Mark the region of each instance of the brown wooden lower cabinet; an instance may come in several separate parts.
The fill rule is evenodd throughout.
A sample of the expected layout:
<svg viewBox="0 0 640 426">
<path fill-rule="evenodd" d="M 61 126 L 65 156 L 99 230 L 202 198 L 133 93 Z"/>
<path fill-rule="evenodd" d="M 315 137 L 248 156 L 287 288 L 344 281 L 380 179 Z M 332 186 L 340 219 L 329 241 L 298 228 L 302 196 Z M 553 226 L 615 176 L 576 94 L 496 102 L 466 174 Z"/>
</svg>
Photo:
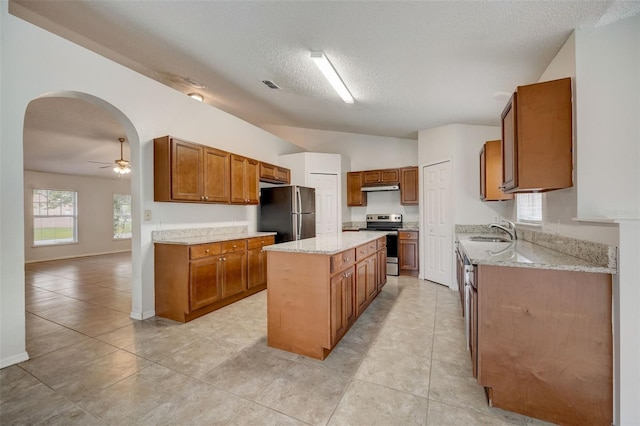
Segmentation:
<svg viewBox="0 0 640 426">
<path fill-rule="evenodd" d="M 419 271 L 419 250 L 418 231 L 400 231 L 398 234 L 398 253 L 399 271 L 400 275 L 406 275 L 417 276 Z"/>
<path fill-rule="evenodd" d="M 155 242 L 155 309 L 158 316 L 182 322 L 191 320 L 262 290 L 266 289 L 266 261 L 262 250 L 262 246 L 274 244 L 274 236 L 265 236 L 248 239 L 241 239 L 214 243 L 191 245 L 170 244 Z"/>
<path fill-rule="evenodd" d="M 318 359 L 324 359 L 331 351 L 370 303 L 374 300 L 386 279 L 380 276 L 378 266 L 379 252 L 385 250 L 381 240 L 386 240 L 386 236 L 368 243 L 333 255 L 272 251 L 267 251 L 268 297 L 268 345 L 273 347 Z"/>
<path fill-rule="evenodd" d="M 477 347 L 477 364 L 478 382 L 486 388 L 490 405 L 555 423 L 571 425 L 612 425 L 613 401 L 612 290 L 611 275 L 605 274 L 556 270 L 479 265 L 476 276 L 477 288 L 475 295 L 477 309 L 466 313 L 478 321 L 471 327 L 472 347 Z"/>
</svg>

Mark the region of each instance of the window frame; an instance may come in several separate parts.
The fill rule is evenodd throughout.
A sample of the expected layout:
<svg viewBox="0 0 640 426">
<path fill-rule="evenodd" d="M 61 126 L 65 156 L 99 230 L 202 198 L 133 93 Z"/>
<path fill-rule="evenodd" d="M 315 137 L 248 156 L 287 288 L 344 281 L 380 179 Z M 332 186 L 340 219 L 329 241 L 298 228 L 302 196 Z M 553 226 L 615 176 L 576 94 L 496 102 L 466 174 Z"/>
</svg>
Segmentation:
<svg viewBox="0 0 640 426">
<path fill-rule="evenodd" d="M 538 192 L 533 192 L 531 193 L 520 193 L 516 194 L 516 217 L 518 223 L 533 225 L 542 225 L 543 219 L 543 206 L 542 193 Z M 539 216 L 536 215 L 536 210 L 539 210 Z"/>
<path fill-rule="evenodd" d="M 32 193 L 31 211 L 32 213 L 32 247 L 36 248 L 57 246 L 74 244 L 78 244 L 79 240 L 78 231 L 78 191 L 74 190 L 43 188 L 33 188 Z M 50 192 L 63 192 L 72 194 L 73 199 L 72 201 L 73 213 L 69 214 L 36 214 L 35 204 L 44 202 L 35 200 L 41 191 L 45 191 L 47 199 L 44 203 L 46 203 L 46 211 L 49 212 L 48 200 Z M 45 228 L 41 226 L 36 226 L 36 221 L 42 219 L 55 219 L 58 218 L 72 218 L 72 235 L 71 239 L 59 240 L 58 238 L 51 240 L 35 240 L 39 230 Z M 60 204 L 59 208 L 63 208 Z M 38 211 L 42 211 L 39 207 Z"/>
<path fill-rule="evenodd" d="M 112 240 L 117 241 L 130 240 L 132 237 L 132 228 L 131 195 L 127 194 L 113 193 L 112 196 Z M 128 234 L 122 234 L 126 236 L 118 237 L 116 233 L 116 216 L 128 218 L 128 222 L 130 230 Z M 116 213 L 116 196 L 123 197 L 128 197 L 128 204 L 129 210 L 128 214 Z M 126 221 L 123 225 L 126 230 Z"/>
</svg>

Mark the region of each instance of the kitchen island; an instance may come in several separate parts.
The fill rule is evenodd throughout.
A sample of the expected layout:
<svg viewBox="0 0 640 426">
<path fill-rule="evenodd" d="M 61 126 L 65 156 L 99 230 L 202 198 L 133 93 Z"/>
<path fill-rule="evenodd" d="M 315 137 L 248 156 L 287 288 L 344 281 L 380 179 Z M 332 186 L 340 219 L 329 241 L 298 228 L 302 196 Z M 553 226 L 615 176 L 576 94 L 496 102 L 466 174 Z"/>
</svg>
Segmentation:
<svg viewBox="0 0 640 426">
<path fill-rule="evenodd" d="M 267 270 L 268 346 L 323 360 L 327 356 L 381 290 L 386 281 L 386 233 L 365 231 L 329 235 L 263 247 L 267 254 Z"/>
</svg>

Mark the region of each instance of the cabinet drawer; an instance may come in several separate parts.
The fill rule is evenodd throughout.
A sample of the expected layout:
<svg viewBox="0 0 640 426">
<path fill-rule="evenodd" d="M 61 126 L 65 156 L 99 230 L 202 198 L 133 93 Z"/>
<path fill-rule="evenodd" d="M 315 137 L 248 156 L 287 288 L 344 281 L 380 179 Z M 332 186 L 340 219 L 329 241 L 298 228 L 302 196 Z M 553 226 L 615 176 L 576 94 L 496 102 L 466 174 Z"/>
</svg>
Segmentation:
<svg viewBox="0 0 640 426">
<path fill-rule="evenodd" d="M 374 240 L 373 245 L 374 247 L 372 252 L 371 249 L 371 243 L 367 243 L 356 247 L 356 261 L 359 261 L 367 257 L 375 251 L 376 251 L 375 241 Z"/>
<path fill-rule="evenodd" d="M 226 253 L 244 251 L 246 250 L 246 240 L 230 240 L 232 241 L 227 241 L 220 243 L 222 247 L 222 253 Z"/>
<path fill-rule="evenodd" d="M 193 246 L 189 247 L 190 255 L 190 259 L 197 259 L 206 257 L 216 255 L 221 253 L 221 247 L 220 243 L 214 243 L 210 244 L 205 244 Z"/>
<path fill-rule="evenodd" d="M 355 259 L 355 249 L 350 249 L 334 255 L 332 256 L 330 261 L 331 265 L 331 273 L 337 272 L 354 263 Z"/>
<path fill-rule="evenodd" d="M 377 245 L 377 250 L 379 250 L 386 247 L 387 243 L 386 242 L 386 237 L 382 237 L 377 240 L 376 239 Z"/>
<path fill-rule="evenodd" d="M 247 240 L 248 249 L 261 248 L 261 247 L 274 244 L 275 240 L 275 236 L 267 236 L 263 237 L 259 237 L 253 238 Z"/>
<path fill-rule="evenodd" d="M 418 232 L 416 231 L 400 231 L 398 235 L 400 240 L 417 240 L 418 238 Z"/>
</svg>

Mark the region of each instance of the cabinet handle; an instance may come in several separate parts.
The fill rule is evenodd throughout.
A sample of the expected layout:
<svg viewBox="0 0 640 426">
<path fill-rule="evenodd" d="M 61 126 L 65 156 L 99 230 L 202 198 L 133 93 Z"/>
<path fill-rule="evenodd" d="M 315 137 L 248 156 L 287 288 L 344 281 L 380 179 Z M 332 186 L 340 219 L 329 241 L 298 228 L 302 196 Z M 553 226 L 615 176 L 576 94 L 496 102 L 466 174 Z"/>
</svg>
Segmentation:
<svg viewBox="0 0 640 426">
<path fill-rule="evenodd" d="M 362 254 L 366 254 L 366 250 L 361 250 L 360 253 Z"/>
<path fill-rule="evenodd" d="M 238 246 L 235 244 L 234 243 L 233 248 L 236 248 Z"/>
<path fill-rule="evenodd" d="M 211 250 L 207 249 L 205 250 L 205 254 L 208 254 L 210 251 Z"/>
<path fill-rule="evenodd" d="M 201 200 L 205 200 L 205 197 L 203 196 L 201 196 Z"/>
</svg>

